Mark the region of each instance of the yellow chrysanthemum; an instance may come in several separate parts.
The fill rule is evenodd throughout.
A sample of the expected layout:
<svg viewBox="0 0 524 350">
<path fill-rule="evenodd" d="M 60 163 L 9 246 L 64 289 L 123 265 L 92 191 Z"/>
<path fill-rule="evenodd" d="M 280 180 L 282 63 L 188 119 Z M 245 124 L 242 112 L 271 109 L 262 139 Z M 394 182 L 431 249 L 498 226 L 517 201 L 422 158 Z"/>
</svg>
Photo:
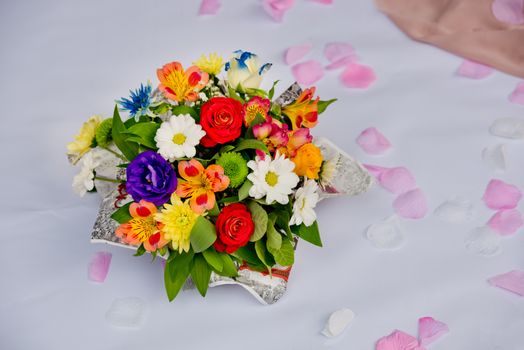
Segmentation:
<svg viewBox="0 0 524 350">
<path fill-rule="evenodd" d="M 96 134 L 96 130 L 102 121 L 102 117 L 98 115 L 94 115 L 86 122 L 82 126 L 79 132 L 75 137 L 74 141 L 67 144 L 67 148 L 68 154 L 71 158 L 72 162 L 75 163 L 87 152 L 90 150 L 92 144 Z"/>
<path fill-rule="evenodd" d="M 192 63 L 203 71 L 209 74 L 213 75 L 217 75 L 221 71 L 224 64 L 223 62 L 223 58 L 215 53 L 211 53 L 207 58 L 204 54 L 196 61 Z"/>
<path fill-rule="evenodd" d="M 171 197 L 171 204 L 166 203 L 160 213 L 155 214 L 155 219 L 162 224 L 161 230 L 163 233 L 165 239 L 171 241 L 172 248 L 180 253 L 183 251 L 188 252 L 190 247 L 190 237 L 191 231 L 198 216 L 191 208 L 188 202 L 182 202 L 180 198 L 174 194 Z"/>
</svg>

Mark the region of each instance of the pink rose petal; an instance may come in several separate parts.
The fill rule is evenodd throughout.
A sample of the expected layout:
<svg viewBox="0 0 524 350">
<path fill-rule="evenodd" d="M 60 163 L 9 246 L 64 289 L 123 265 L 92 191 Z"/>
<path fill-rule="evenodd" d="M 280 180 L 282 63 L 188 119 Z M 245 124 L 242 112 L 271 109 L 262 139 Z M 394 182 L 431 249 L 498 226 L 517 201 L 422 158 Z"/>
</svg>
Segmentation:
<svg viewBox="0 0 524 350">
<path fill-rule="evenodd" d="M 422 218 L 427 214 L 428 208 L 427 201 L 424 193 L 418 188 L 402 194 L 397 197 L 393 203 L 394 211 L 400 216 L 404 218 L 414 219 L 418 219 Z"/>
<path fill-rule="evenodd" d="M 263 7 L 266 12 L 277 22 L 281 22 L 285 13 L 294 6 L 294 0 L 263 0 Z"/>
<path fill-rule="evenodd" d="M 308 86 L 316 82 L 321 79 L 324 75 L 323 67 L 322 67 L 321 63 L 315 60 L 310 60 L 297 64 L 292 67 L 292 73 L 295 79 L 299 84 Z"/>
<path fill-rule="evenodd" d="M 418 338 L 419 336 L 420 345 L 426 346 L 440 338 L 443 335 L 449 332 L 448 326 L 444 323 L 436 320 L 431 317 L 424 317 L 419 319 L 418 325 L 419 329 L 419 333 Z"/>
<path fill-rule="evenodd" d="M 381 186 L 390 192 L 394 194 L 401 194 L 417 188 L 416 181 L 414 177 L 409 170 L 404 167 L 397 167 L 393 168 L 389 168 L 382 171 L 379 176 L 378 180 Z"/>
<path fill-rule="evenodd" d="M 386 170 L 391 169 L 389 168 L 378 166 L 367 164 L 363 164 L 363 165 L 377 180 L 379 179 L 381 174 Z"/>
<path fill-rule="evenodd" d="M 111 261 L 112 255 L 110 252 L 101 251 L 94 254 L 92 258 L 89 265 L 88 272 L 88 277 L 91 281 L 103 283 L 107 276 Z"/>
<path fill-rule="evenodd" d="M 524 105 L 524 81 L 523 81 L 519 83 L 518 84 L 515 89 L 509 97 L 510 102 Z"/>
<path fill-rule="evenodd" d="M 492 4 L 492 11 L 494 15 L 499 21 L 517 25 L 520 24 L 524 24 L 524 0 L 494 0 Z"/>
<path fill-rule="evenodd" d="M 518 270 L 514 270 L 507 273 L 495 276 L 488 279 L 488 283 L 492 285 L 512 292 L 521 296 L 524 296 L 524 271 Z"/>
<path fill-rule="evenodd" d="M 292 46 L 287 49 L 284 55 L 284 60 L 287 65 L 290 65 L 295 63 L 299 61 L 306 55 L 311 51 L 312 46 L 309 42 L 307 44 Z"/>
<path fill-rule="evenodd" d="M 340 76 L 340 79 L 344 86 L 351 88 L 360 88 L 364 89 L 369 87 L 376 79 L 375 73 L 372 68 L 367 66 L 354 63 L 349 63 L 344 70 Z"/>
<path fill-rule="evenodd" d="M 331 4 L 333 4 L 334 0 L 313 0 L 311 1 L 315 2 L 328 5 Z"/>
<path fill-rule="evenodd" d="M 499 211 L 492 216 L 488 222 L 488 226 L 501 235 L 511 235 L 515 233 L 524 223 L 521 213 L 518 210 L 513 209 L 509 210 L 503 210 Z"/>
<path fill-rule="evenodd" d="M 375 155 L 379 155 L 384 153 L 391 148 L 391 144 L 387 138 L 379 131 L 375 127 L 370 127 L 361 132 L 361 134 L 357 138 L 357 144 L 367 153 Z"/>
<path fill-rule="evenodd" d="M 396 330 L 389 335 L 378 340 L 376 344 L 376 350 L 425 350 L 423 347 L 419 346 L 418 340 L 414 337 L 408 334 L 398 330 Z"/>
<path fill-rule="evenodd" d="M 347 57 L 355 57 L 356 53 L 352 45 L 342 42 L 332 42 L 326 44 L 324 48 L 324 54 L 326 58 L 327 58 L 329 62 L 334 62 L 338 61 Z"/>
<path fill-rule="evenodd" d="M 198 14 L 201 15 L 216 15 L 221 6 L 220 0 L 202 0 L 199 10 Z"/>
<path fill-rule="evenodd" d="M 348 57 L 344 57 L 338 60 L 333 62 L 325 67 L 326 70 L 334 70 L 343 67 L 347 66 L 350 63 L 356 62 L 357 59 L 356 56 L 346 56 Z"/>
<path fill-rule="evenodd" d="M 481 79 L 486 77 L 490 75 L 493 71 L 491 67 L 472 61 L 468 60 L 464 60 L 460 67 L 458 69 L 457 74 L 461 76 L 473 79 Z"/>
<path fill-rule="evenodd" d="M 483 200 L 488 208 L 496 210 L 505 209 L 514 209 L 517 205 L 522 197 L 522 193 L 516 186 L 508 184 L 500 180 L 495 179 L 490 181 L 484 193 Z"/>
</svg>

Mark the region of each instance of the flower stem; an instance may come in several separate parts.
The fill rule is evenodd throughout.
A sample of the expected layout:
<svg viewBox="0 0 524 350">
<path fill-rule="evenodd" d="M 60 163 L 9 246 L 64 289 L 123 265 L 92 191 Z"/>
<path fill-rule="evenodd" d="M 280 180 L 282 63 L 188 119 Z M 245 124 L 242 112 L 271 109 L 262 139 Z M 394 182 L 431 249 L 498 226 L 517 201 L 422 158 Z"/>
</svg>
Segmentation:
<svg viewBox="0 0 524 350">
<path fill-rule="evenodd" d="M 94 179 L 97 180 L 116 183 L 121 183 L 121 181 L 114 179 L 112 179 L 100 176 L 95 176 Z"/>
<path fill-rule="evenodd" d="M 125 161 L 127 161 L 129 160 L 122 155 L 114 151 L 107 147 L 100 147 L 103 149 L 113 154 L 119 158 Z"/>
</svg>

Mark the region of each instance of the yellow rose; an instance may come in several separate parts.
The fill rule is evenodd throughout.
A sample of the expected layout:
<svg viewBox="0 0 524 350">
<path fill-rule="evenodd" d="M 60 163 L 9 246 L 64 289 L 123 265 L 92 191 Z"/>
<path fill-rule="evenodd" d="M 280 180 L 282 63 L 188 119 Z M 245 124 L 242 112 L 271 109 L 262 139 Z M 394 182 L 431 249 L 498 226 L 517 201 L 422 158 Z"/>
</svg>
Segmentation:
<svg viewBox="0 0 524 350">
<path fill-rule="evenodd" d="M 294 162 L 295 166 L 294 172 L 299 176 L 305 176 L 311 179 L 319 179 L 319 173 L 323 160 L 320 149 L 312 143 L 308 143 L 300 147 L 297 151 L 296 155 L 291 160 Z"/>
<path fill-rule="evenodd" d="M 96 134 L 96 131 L 102 120 L 101 116 L 95 115 L 82 125 L 82 126 L 79 132 L 75 137 L 74 141 L 67 144 L 67 150 L 69 155 L 72 162 L 75 163 L 87 152 L 91 149 L 92 144 Z"/>
</svg>

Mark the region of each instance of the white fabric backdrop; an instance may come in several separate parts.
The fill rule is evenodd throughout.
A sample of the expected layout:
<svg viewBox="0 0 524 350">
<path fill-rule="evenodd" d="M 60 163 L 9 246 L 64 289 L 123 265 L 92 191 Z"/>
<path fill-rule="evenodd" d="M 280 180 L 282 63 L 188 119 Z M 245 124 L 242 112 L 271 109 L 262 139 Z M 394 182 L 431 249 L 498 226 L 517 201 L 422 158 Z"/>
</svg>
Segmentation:
<svg viewBox="0 0 524 350">
<path fill-rule="evenodd" d="M 524 234 L 503 240 L 503 254 L 493 258 L 472 257 L 464 250 L 463 238 L 470 229 L 484 224 L 492 214 L 479 202 L 487 182 L 495 177 L 524 188 L 523 143 L 500 140 L 488 134 L 488 127 L 495 118 L 523 116 L 524 108 L 506 101 L 518 79 L 499 73 L 479 82 L 453 76 L 462 59 L 437 49 L 410 41 L 366 0 L 338 1 L 332 7 L 299 0 L 282 24 L 275 24 L 261 11 L 259 1 L 225 1 L 217 17 L 197 18 L 198 1 L 10 1 L 0 2 L 0 62 L 2 199 L 0 203 L 1 272 L 0 307 L 0 349 L 10 349 L 261 349 L 374 349 L 375 340 L 397 328 L 416 335 L 418 317 L 432 316 L 449 324 L 451 333 L 430 349 L 523 350 L 524 299 L 490 286 L 484 281 L 490 276 L 524 266 Z M 281 89 L 293 82 L 289 67 L 283 64 L 281 56 L 287 46 L 309 40 L 316 46 L 311 57 L 322 59 L 322 46 L 329 41 L 347 41 L 355 45 L 362 62 L 375 68 L 379 81 L 367 92 L 343 89 L 334 71 L 317 84 L 320 96 L 340 99 L 322 118 L 314 134 L 327 137 L 363 162 L 388 166 L 403 165 L 411 169 L 433 208 L 449 197 L 459 194 L 475 202 L 478 214 L 473 222 L 460 225 L 446 224 L 431 215 L 421 221 L 402 221 L 408 239 L 403 248 L 392 252 L 377 251 L 363 237 L 364 228 L 392 214 L 392 196 L 378 187 L 358 198 L 341 198 L 321 203 L 318 212 L 325 247 L 321 249 L 301 243 L 286 296 L 276 305 L 264 308 L 242 289 L 228 286 L 211 289 L 205 300 L 195 292 L 182 293 L 173 304 L 166 301 L 159 263 L 150 264 L 147 257 L 136 258 L 127 250 L 88 243 L 99 200 L 96 194 L 80 200 L 69 187 L 75 171 L 65 160 L 65 146 L 86 118 L 95 113 L 110 115 L 116 99 L 148 79 L 156 83 L 155 69 L 170 60 L 180 60 L 187 65 L 202 53 L 216 51 L 225 55 L 239 48 L 257 52 L 263 59 L 275 63 L 265 81 L 266 87 L 275 79 L 282 79 Z M 103 316 L 113 299 L 132 295 L 147 300 L 148 310 L 144 326 L 138 330 L 117 330 L 106 323 Z M 355 137 L 368 126 L 377 126 L 395 145 L 394 151 L 383 157 L 369 157 L 354 144 Z M 350 329 L 336 340 L 327 340 L 319 333 L 330 312 L 342 307 L 349 307 L 358 314 Z M 99 285 L 87 281 L 87 265 L 93 253 L 107 248 L 114 254 L 107 282 Z M 480 154 L 484 147 L 503 141 L 509 149 L 509 170 L 498 175 L 481 163 Z"/>
</svg>

